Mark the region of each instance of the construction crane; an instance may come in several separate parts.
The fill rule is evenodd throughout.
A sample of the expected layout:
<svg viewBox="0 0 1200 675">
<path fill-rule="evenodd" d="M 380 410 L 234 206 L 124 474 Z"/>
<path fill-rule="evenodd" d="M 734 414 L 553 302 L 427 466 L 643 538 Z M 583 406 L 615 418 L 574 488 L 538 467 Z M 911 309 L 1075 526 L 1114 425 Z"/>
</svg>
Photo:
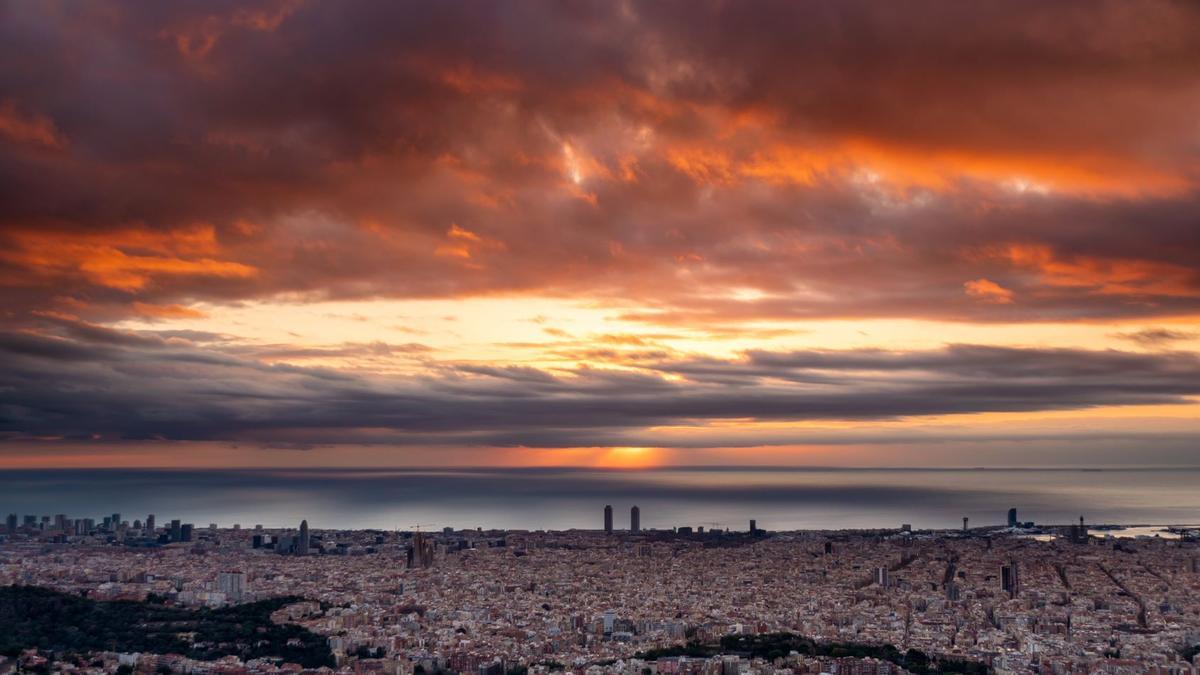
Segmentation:
<svg viewBox="0 0 1200 675">
<path fill-rule="evenodd" d="M 423 524 L 414 524 L 409 526 L 409 529 L 413 531 L 420 532 L 422 527 L 432 527 L 436 524 L 425 523 Z"/>
<path fill-rule="evenodd" d="M 701 523 L 702 524 L 708 526 L 709 532 L 713 531 L 718 528 L 722 529 L 726 529 L 727 523 L 721 522 L 714 522 L 710 521 Z"/>
</svg>

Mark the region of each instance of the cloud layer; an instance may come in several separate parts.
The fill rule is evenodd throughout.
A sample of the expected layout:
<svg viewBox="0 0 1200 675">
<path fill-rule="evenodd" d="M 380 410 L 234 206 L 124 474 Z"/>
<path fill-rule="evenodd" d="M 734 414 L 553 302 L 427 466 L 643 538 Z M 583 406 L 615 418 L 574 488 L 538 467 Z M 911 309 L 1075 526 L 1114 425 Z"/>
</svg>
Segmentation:
<svg viewBox="0 0 1200 675">
<path fill-rule="evenodd" d="M 167 314 L 195 299 L 233 300 L 286 294 L 308 297 L 420 297 L 530 291 L 621 298 L 649 296 L 657 320 L 710 321 L 757 317 L 918 316 L 997 321 L 1194 314 L 1200 294 L 1197 182 L 1200 93 L 1200 11 L 1191 3 L 916 3 L 900 9 L 874 3 L 524 3 L 519 7 L 461 3 L 285 2 L 255 3 L 5 3 L 0 9 L 0 290 L 13 313 L 52 305 L 94 317 Z M 755 289 L 755 299 L 730 299 L 738 288 Z"/>
<path fill-rule="evenodd" d="M 748 445 L 804 443 L 806 424 L 1188 404 L 1200 394 L 1198 356 L 1186 351 L 1200 319 L 1200 7 L 1190 2 L 857 2 L 406 2 L 286 0 L 251 2 L 0 2 L 0 354 L 0 430 L 11 438 L 229 439 L 298 444 L 335 442 L 484 446 Z M 454 356 L 443 353 L 454 314 L 403 327 L 403 341 L 341 333 L 311 339 L 294 317 L 294 339 L 255 339 L 233 310 L 266 306 L 279 322 L 317 301 L 473 301 L 535 297 L 619 310 L 618 321 L 646 329 L 630 336 L 546 321 L 544 352 L 526 359 L 514 342 L 462 336 Z M 813 322 L 841 320 L 987 325 L 1103 325 L 1122 350 L 1044 342 L 944 345 L 940 335 L 868 349 L 754 343 Z M 670 349 L 651 334 L 685 334 Z"/>
<path fill-rule="evenodd" d="M 6 367 L 0 375 L 0 429 L 13 437 L 63 436 L 86 439 L 240 440 L 559 447 L 673 444 L 677 440 L 661 427 L 702 428 L 716 422 L 876 421 L 918 416 L 1084 409 L 1093 407 L 1183 403 L 1200 393 L 1200 360 L 1195 355 L 1006 348 L 963 345 L 928 351 L 892 352 L 869 350 L 835 351 L 750 352 L 737 359 L 666 359 L 645 364 L 646 372 L 583 369 L 556 373 L 528 367 L 458 367 L 419 377 L 378 376 L 264 363 L 217 349 L 201 349 L 179 338 L 166 339 L 71 324 L 63 336 L 5 332 L 0 337 Z M 778 432 L 768 444 L 801 444 L 811 441 L 803 428 Z M 716 428 L 708 443 L 712 445 L 736 444 L 737 433 Z"/>
</svg>

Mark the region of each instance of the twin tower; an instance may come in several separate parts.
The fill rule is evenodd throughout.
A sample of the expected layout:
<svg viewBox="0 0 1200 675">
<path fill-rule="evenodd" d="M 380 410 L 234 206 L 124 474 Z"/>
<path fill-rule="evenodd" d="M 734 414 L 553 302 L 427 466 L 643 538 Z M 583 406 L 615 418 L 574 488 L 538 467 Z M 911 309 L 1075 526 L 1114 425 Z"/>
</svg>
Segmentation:
<svg viewBox="0 0 1200 675">
<path fill-rule="evenodd" d="M 636 532 L 640 531 L 640 510 L 638 506 L 634 505 L 630 511 L 630 532 Z M 604 508 L 604 531 L 610 535 L 613 531 L 613 507 L 607 504 Z"/>
</svg>

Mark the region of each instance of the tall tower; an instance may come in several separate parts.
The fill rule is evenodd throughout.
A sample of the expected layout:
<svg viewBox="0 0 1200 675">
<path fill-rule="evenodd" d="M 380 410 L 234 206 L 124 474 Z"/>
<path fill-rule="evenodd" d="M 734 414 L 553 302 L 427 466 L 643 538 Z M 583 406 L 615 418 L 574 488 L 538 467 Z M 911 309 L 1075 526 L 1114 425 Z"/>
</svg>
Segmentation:
<svg viewBox="0 0 1200 675">
<path fill-rule="evenodd" d="M 300 526 L 298 547 L 297 545 L 297 555 L 308 555 L 310 539 L 309 530 L 307 520 L 302 520 Z"/>
<path fill-rule="evenodd" d="M 435 561 L 435 541 L 431 538 L 426 536 L 419 531 L 414 533 L 412 541 L 408 548 L 407 555 L 407 564 L 409 568 L 427 568 L 432 567 Z"/>
<path fill-rule="evenodd" d="M 613 509 L 611 505 L 606 505 L 604 508 L 604 529 L 606 533 L 611 534 L 613 530 Z"/>
<path fill-rule="evenodd" d="M 967 532 L 969 528 L 968 526 L 969 518 L 964 516 L 962 520 L 963 526 L 962 525 L 963 531 L 963 532 Z"/>
<path fill-rule="evenodd" d="M 156 530 L 155 514 L 149 514 L 146 519 L 145 528 L 147 535 L 153 536 Z"/>
<path fill-rule="evenodd" d="M 1017 516 L 1017 509 L 1014 507 L 1009 509 L 1007 517 L 1008 527 L 1017 527 L 1018 523 Z"/>
<path fill-rule="evenodd" d="M 638 506 L 634 505 L 631 509 L 630 514 L 630 532 L 640 532 L 640 510 Z"/>
<path fill-rule="evenodd" d="M 1017 560 L 1012 560 L 1009 564 L 1001 567 L 1001 578 L 1002 590 L 1008 593 L 1009 597 L 1013 599 L 1018 598 L 1020 594 L 1019 567 Z"/>
</svg>

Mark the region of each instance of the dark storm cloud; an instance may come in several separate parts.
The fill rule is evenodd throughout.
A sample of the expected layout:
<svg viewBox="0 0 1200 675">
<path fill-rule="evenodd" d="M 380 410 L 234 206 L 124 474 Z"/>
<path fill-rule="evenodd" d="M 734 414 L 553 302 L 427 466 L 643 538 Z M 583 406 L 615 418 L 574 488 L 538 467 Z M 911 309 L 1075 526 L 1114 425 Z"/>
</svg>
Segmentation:
<svg viewBox="0 0 1200 675">
<path fill-rule="evenodd" d="M 945 414 L 1082 409 L 1096 406 L 1180 403 L 1200 393 L 1200 358 L 1190 353 L 1135 354 L 1126 352 L 960 346 L 917 352 L 846 351 L 751 352 L 735 360 L 693 359 L 663 361 L 654 365 L 658 374 L 589 369 L 549 372 L 526 369 L 436 368 L 423 377 L 374 376 L 266 363 L 211 348 L 200 349 L 183 342 L 123 344 L 105 335 L 51 335 L 2 333 L 0 348 L 6 366 L 0 373 L 0 429 L 11 437 L 77 437 L 252 440 L 265 442 L 568 446 L 614 445 L 633 438 L 654 440 L 649 428 L 670 425 L 686 427 L 722 420 L 875 420 Z M 719 432 L 705 442 L 716 445 L 729 440 Z M 806 437 L 798 431 L 790 442 L 803 442 Z"/>
<path fill-rule="evenodd" d="M 231 301 L 287 293 L 295 297 L 419 297 L 545 290 L 638 299 L 660 310 L 656 320 L 712 323 L 762 317 L 908 316 L 997 321 L 1171 315 L 1200 309 L 1196 110 L 1200 108 L 1200 11 L 1191 3 L 885 3 L 645 3 L 281 2 L 0 3 L 0 296 L 14 315 L 65 303 L 95 321 L 129 312 L 133 302 Z M 728 287 L 761 288 L 768 296 L 752 302 L 724 301 Z M 991 294 L 964 293 L 964 284 L 983 280 L 1000 288 Z"/>
</svg>

